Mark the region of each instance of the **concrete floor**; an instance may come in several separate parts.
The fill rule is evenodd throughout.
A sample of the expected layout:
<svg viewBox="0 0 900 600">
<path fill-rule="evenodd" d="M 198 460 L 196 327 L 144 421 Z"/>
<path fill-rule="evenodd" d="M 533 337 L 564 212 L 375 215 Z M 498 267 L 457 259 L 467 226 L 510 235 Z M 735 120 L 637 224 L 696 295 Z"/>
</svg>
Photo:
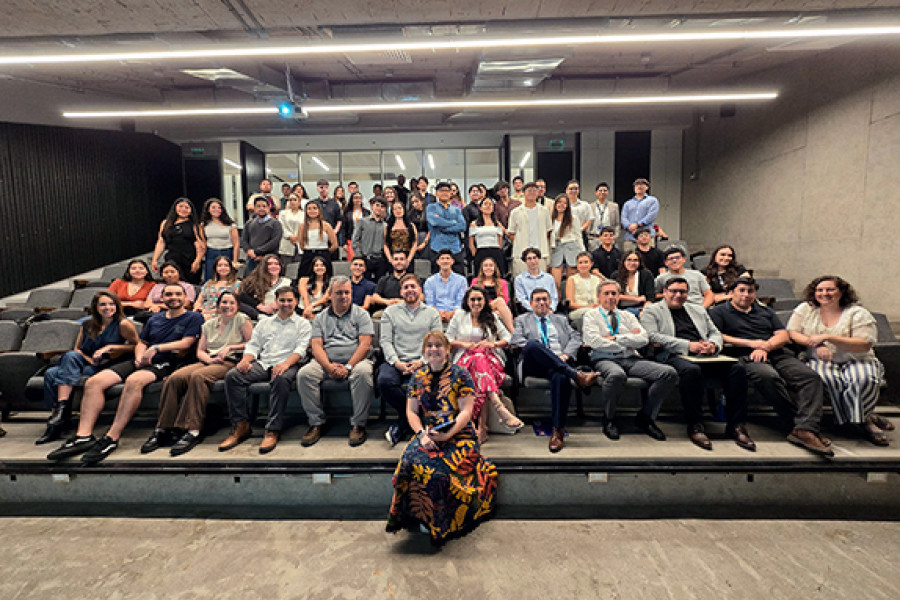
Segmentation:
<svg viewBox="0 0 900 600">
<path fill-rule="evenodd" d="M 432 550 L 423 535 L 385 534 L 381 521 L 258 521 L 67 518 L 9 518 L 0 520 L 4 542 L 0 547 L 0 599 L 9 600 L 28 598 L 236 598 L 465 598 L 469 599 L 554 598 L 700 599 L 723 598 L 897 598 L 900 576 L 894 558 L 900 550 L 900 524 L 869 522 L 753 521 L 489 521 L 464 539 L 452 541 L 443 550 Z"/>
</svg>

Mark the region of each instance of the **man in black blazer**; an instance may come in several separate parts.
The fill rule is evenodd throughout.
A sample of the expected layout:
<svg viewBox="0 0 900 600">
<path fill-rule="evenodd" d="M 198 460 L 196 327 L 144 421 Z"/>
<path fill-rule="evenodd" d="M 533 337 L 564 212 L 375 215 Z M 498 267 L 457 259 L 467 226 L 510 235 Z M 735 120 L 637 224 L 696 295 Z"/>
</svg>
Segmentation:
<svg viewBox="0 0 900 600">
<path fill-rule="evenodd" d="M 524 381 L 524 374 L 550 379 L 551 385 L 552 419 L 552 431 L 549 442 L 550 452 L 558 452 L 564 447 L 565 423 L 572 390 L 571 381 L 582 387 L 588 387 L 596 381 L 598 374 L 578 371 L 571 364 L 582 344 L 581 335 L 571 327 L 566 316 L 550 313 L 550 293 L 542 288 L 537 288 L 531 292 L 530 302 L 533 312 L 520 315 L 516 318 L 514 331 L 510 340 L 510 346 L 522 348 L 518 366 L 519 379 Z"/>
</svg>

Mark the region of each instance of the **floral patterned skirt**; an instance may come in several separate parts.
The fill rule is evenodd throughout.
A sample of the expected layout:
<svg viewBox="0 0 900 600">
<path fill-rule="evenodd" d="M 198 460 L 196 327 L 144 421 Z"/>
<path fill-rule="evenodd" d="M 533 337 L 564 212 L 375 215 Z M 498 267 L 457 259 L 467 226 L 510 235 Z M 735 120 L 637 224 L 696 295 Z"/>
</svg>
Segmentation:
<svg viewBox="0 0 900 600">
<path fill-rule="evenodd" d="M 488 393 L 500 391 L 505 378 L 504 363 L 490 350 L 484 351 L 467 350 L 456 363 L 468 371 L 474 381 L 475 397 L 472 414 L 472 420 L 477 422 Z"/>
<path fill-rule="evenodd" d="M 439 546 L 449 539 L 464 535 L 491 516 L 495 507 L 498 476 L 495 465 L 481 455 L 473 427 L 467 426 L 452 439 L 440 445 L 439 449 L 433 452 L 423 449 L 417 437 L 408 444 L 396 468 L 393 479 L 394 492 L 386 528 L 389 533 L 402 529 L 418 530 L 421 524 L 429 529 L 432 543 Z"/>
</svg>

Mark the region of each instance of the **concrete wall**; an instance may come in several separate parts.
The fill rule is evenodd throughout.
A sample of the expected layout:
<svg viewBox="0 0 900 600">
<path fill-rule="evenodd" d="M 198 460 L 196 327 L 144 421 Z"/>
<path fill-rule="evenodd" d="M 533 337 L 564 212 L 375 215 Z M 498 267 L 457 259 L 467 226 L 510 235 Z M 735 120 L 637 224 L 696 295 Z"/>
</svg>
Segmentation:
<svg viewBox="0 0 900 600">
<path fill-rule="evenodd" d="M 784 92 L 775 103 L 751 108 L 738 107 L 736 117 L 720 118 L 717 111 L 708 111 L 685 135 L 682 210 L 682 233 L 693 247 L 710 247 L 723 242 L 732 243 L 744 265 L 792 279 L 796 291 L 819 274 L 836 273 L 852 283 L 870 310 L 887 313 L 892 320 L 900 320 L 900 284 L 892 267 L 900 249 L 897 233 L 900 222 L 900 191 L 895 182 L 900 158 L 900 62 L 896 53 L 871 50 L 825 52 L 762 75 L 771 86 Z"/>
</svg>

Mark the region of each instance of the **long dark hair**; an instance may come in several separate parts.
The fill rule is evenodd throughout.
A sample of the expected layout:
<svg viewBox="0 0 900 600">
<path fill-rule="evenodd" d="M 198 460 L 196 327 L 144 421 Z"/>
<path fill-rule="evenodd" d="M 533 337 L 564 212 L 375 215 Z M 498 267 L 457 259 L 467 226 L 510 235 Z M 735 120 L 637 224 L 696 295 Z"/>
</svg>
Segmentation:
<svg viewBox="0 0 900 600">
<path fill-rule="evenodd" d="M 162 276 L 162 272 L 168 267 L 174 268 L 178 274 L 178 280 L 180 283 L 183 279 L 183 273 L 181 267 L 176 263 L 172 261 L 165 261 L 159 268 L 160 277 L 160 281 L 163 282 L 165 281 Z"/>
<path fill-rule="evenodd" d="M 101 333 L 103 329 L 102 317 L 99 313 L 98 307 L 100 299 L 104 297 L 110 298 L 114 302 L 116 307 L 116 311 L 112 319 L 112 323 L 117 323 L 125 318 L 123 307 L 120 300 L 115 293 L 104 291 L 99 291 L 92 297 L 89 309 L 90 315 L 90 319 L 87 325 L 87 332 L 90 337 L 95 337 Z"/>
<path fill-rule="evenodd" d="M 557 211 L 556 204 L 561 200 L 566 200 L 566 209 L 562 214 L 562 218 L 559 230 L 558 237 L 562 238 L 568 231 L 572 224 L 572 218 L 571 206 L 567 194 L 558 194 L 554 200 L 553 205 L 553 209 L 551 213 L 551 220 L 555 221 L 559 213 Z"/>
<path fill-rule="evenodd" d="M 496 339 L 498 336 L 498 330 L 495 317 L 488 303 L 486 291 L 483 287 L 477 285 L 469 288 L 466 292 L 462 301 L 462 308 L 466 313 L 471 314 L 471 310 L 469 306 L 469 297 L 475 292 L 482 294 L 483 298 L 483 307 L 478 316 L 477 321 L 482 331 L 482 339 L 488 339 L 488 332 Z"/>
<path fill-rule="evenodd" d="M 839 301 L 839 305 L 842 309 L 856 303 L 860 300 L 855 290 L 847 281 L 836 275 L 823 275 L 812 280 L 805 288 L 802 299 L 813 306 L 817 307 L 821 306 L 815 298 L 815 290 L 818 285 L 824 281 L 832 281 L 838 289 L 841 295 Z"/>
<path fill-rule="evenodd" d="M 205 201 L 202 210 L 202 214 L 199 222 L 204 226 L 208 225 L 213 220 L 209 210 L 210 206 L 214 203 L 218 203 L 223 211 L 219 219 L 223 225 L 228 226 L 234 224 L 233 219 L 228 214 L 224 204 L 219 198 L 211 197 Z"/>
<path fill-rule="evenodd" d="M 712 282 L 718 279 L 719 275 L 718 268 L 715 258 L 719 251 L 723 249 L 729 249 L 732 253 L 732 260 L 722 273 L 723 287 L 727 291 L 732 283 L 747 270 L 737 262 L 736 252 L 732 246 L 724 244 L 715 248 L 710 255 L 710 261 L 703 272 L 706 277 L 707 281 Z"/>
<path fill-rule="evenodd" d="M 310 199 L 304 187 L 301 183 L 296 183 L 291 189 L 291 193 L 297 193 L 298 188 L 301 190 L 302 194 L 300 194 L 301 199 Z"/>
<path fill-rule="evenodd" d="M 280 257 L 276 254 L 266 254 L 260 261 L 256 268 L 241 282 L 240 291 L 250 296 L 260 302 L 264 299 L 266 293 L 272 285 L 272 283 L 268 273 L 267 266 L 270 259 L 276 259 L 281 267 L 279 277 L 283 275 L 284 271 L 284 265 Z"/>
<path fill-rule="evenodd" d="M 481 206 L 487 201 L 490 201 L 494 210 L 491 211 L 491 219 L 495 227 L 497 224 L 497 220 L 494 212 L 496 203 L 493 198 L 489 198 L 485 197 L 487 198 L 483 198 L 479 204 L 479 212 L 478 216 L 476 220 L 476 226 L 481 227 L 485 226 L 484 214 L 481 210 Z"/>
<path fill-rule="evenodd" d="M 333 269 L 331 261 L 327 260 L 320 256 L 315 256 L 311 262 L 310 273 L 307 284 L 307 291 L 310 295 L 315 291 L 316 277 L 314 269 L 317 262 L 321 262 L 325 267 L 325 273 L 323 277 L 323 291 L 328 289 L 333 273 Z"/>
<path fill-rule="evenodd" d="M 351 215 L 354 209 L 353 202 L 354 197 L 358 195 L 360 199 L 360 208 L 364 216 L 367 211 L 363 204 L 364 198 L 361 192 L 358 191 L 351 194 L 344 208 L 343 213 L 345 215 Z"/>
<path fill-rule="evenodd" d="M 213 284 L 221 280 L 217 271 L 217 267 L 220 262 L 225 261 L 229 265 L 230 269 L 228 277 L 225 281 L 230 284 L 237 282 L 237 272 L 231 260 L 225 256 L 220 256 L 215 259 L 213 265 L 212 276 L 210 280 Z"/>
<path fill-rule="evenodd" d="M 148 265 L 145 260 L 139 259 L 134 259 L 129 262 L 121 279 L 127 282 L 132 281 L 132 277 L 130 273 L 130 267 L 134 264 L 138 263 L 143 265 L 147 273 L 144 279 L 147 281 L 153 282 L 154 280 L 152 276 L 152 273 Z"/>
<path fill-rule="evenodd" d="M 304 245 L 308 243 L 309 239 L 308 235 L 310 218 L 308 212 L 310 206 L 315 205 L 319 211 L 319 215 L 316 219 L 319 225 L 319 237 L 321 241 L 325 236 L 325 224 L 326 222 L 323 217 L 322 205 L 320 204 L 318 200 L 312 200 L 307 203 L 303 210 L 304 214 L 304 219 L 299 232 L 299 238 L 303 240 Z"/>
<path fill-rule="evenodd" d="M 619 262 L 616 275 L 616 280 L 623 292 L 627 289 L 628 277 L 629 274 L 625 266 L 625 259 L 634 255 L 638 258 L 638 266 L 636 273 L 644 268 L 643 260 L 640 253 L 635 250 L 631 250 L 623 254 L 623 255 Z"/>
<path fill-rule="evenodd" d="M 386 231 L 389 235 L 396 221 L 396 218 L 393 213 L 393 207 L 398 204 L 403 208 L 403 214 L 402 221 L 407 231 L 411 241 L 415 246 L 416 242 L 415 236 L 412 224 L 410 220 L 408 212 L 403 202 L 399 200 L 395 200 L 391 205 L 391 209 L 386 220 Z"/>
<path fill-rule="evenodd" d="M 176 220 L 179 218 L 176 209 L 177 205 L 181 203 L 186 203 L 190 206 L 191 210 L 188 220 L 194 228 L 198 225 L 198 218 L 196 209 L 191 200 L 185 197 L 178 197 L 172 205 L 165 219 L 162 230 L 163 236 L 171 227 L 175 225 Z"/>
</svg>

